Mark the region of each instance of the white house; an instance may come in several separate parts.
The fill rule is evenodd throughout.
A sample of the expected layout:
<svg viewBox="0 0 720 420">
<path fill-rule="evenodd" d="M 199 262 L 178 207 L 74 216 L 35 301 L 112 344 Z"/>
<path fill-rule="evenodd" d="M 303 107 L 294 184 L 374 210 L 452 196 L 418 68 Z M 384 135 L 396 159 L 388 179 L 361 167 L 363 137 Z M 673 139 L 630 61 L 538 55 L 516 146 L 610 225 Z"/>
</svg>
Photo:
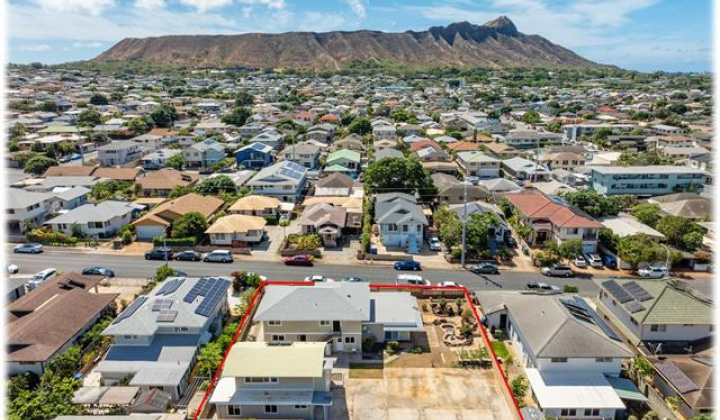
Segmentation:
<svg viewBox="0 0 720 420">
<path fill-rule="evenodd" d="M 130 223 L 132 219 L 133 212 L 139 209 L 131 203 L 107 200 L 95 205 L 91 204 L 86 204 L 71 210 L 68 212 L 49 220 L 44 224 L 51 227 L 53 231 L 68 234 L 72 234 L 75 225 L 79 229 L 82 234 L 94 237 L 106 238 L 114 236 L 118 232 L 121 227 Z"/>
<path fill-rule="evenodd" d="M 262 241 L 265 233 L 264 228 L 267 223 L 266 219 L 261 217 L 237 214 L 232 214 L 217 219 L 205 232 L 209 237 L 211 245 L 232 245 L 237 242 L 252 243 L 257 243 Z"/>
</svg>

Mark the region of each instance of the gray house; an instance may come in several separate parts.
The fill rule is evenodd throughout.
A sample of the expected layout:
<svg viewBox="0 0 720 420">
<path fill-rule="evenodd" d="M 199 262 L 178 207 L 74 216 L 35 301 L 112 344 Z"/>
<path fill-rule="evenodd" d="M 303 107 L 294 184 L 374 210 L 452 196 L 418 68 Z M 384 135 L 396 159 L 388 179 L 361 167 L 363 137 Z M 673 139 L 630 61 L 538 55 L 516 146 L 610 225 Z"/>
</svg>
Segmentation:
<svg viewBox="0 0 720 420">
<path fill-rule="evenodd" d="M 211 138 L 194 144 L 183 150 L 183 155 L 186 167 L 191 168 L 208 168 L 222 161 L 226 156 L 224 145 Z"/>
<path fill-rule="evenodd" d="M 106 167 L 123 166 L 141 158 L 143 153 L 143 146 L 139 143 L 132 141 L 114 141 L 106 145 L 102 146 L 97 149 L 98 153 L 98 159 L 101 165 L 102 166 Z"/>
<path fill-rule="evenodd" d="M 423 247 L 424 227 L 428 225 L 427 218 L 413 196 L 403 193 L 377 194 L 375 213 L 382 244 L 387 247 L 404 247 L 408 253 L 418 253 Z"/>
<path fill-rule="evenodd" d="M 307 179 L 307 169 L 293 162 L 287 161 L 282 161 L 259 171 L 246 185 L 252 189 L 254 194 L 275 197 L 284 202 L 290 202 L 295 203 L 299 202 L 306 185 Z"/>
</svg>

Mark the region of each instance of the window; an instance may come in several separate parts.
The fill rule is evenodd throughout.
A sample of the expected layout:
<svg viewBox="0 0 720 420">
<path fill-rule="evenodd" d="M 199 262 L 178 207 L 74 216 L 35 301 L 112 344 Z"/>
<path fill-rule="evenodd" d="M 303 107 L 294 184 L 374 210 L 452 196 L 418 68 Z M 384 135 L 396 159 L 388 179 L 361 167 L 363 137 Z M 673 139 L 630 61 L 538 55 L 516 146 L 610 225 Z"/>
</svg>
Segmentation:
<svg viewBox="0 0 720 420">
<path fill-rule="evenodd" d="M 600 415 L 600 409 L 592 409 L 592 413 L 591 415 L 596 417 Z"/>
<path fill-rule="evenodd" d="M 611 363 L 613 360 L 613 358 L 609 357 L 600 357 L 595 359 L 595 361 L 598 363 Z"/>
<path fill-rule="evenodd" d="M 228 415 L 233 416 L 240 416 L 241 414 L 241 407 L 237 405 L 229 405 L 228 408 Z"/>
<path fill-rule="evenodd" d="M 268 324 L 271 326 L 278 326 L 282 325 L 282 322 L 280 321 L 268 321 Z"/>
<path fill-rule="evenodd" d="M 245 377 L 245 383 L 278 383 L 278 378 L 276 377 Z"/>
<path fill-rule="evenodd" d="M 320 322 L 319 320 L 319 325 L 322 326 L 328 326 L 330 325 L 330 321 L 328 320 L 321 320 Z"/>
<path fill-rule="evenodd" d="M 349 337 L 345 337 L 344 340 L 345 340 L 345 344 L 355 344 L 355 337 L 351 336 Z"/>
<path fill-rule="evenodd" d="M 402 231 L 404 232 L 408 232 L 408 227 L 407 225 L 403 225 L 402 227 Z"/>
<path fill-rule="evenodd" d="M 567 363 L 567 358 L 551 358 L 551 362 L 554 363 Z"/>
<path fill-rule="evenodd" d="M 307 339 L 306 335 L 298 335 L 297 337 L 297 341 L 300 342 L 306 342 L 307 340 Z"/>
<path fill-rule="evenodd" d="M 570 416 L 576 416 L 577 410 L 575 409 L 561 409 L 561 416 L 565 417 Z"/>
<path fill-rule="evenodd" d="M 271 340 L 273 342 L 284 342 L 285 340 L 285 335 L 273 334 Z"/>
<path fill-rule="evenodd" d="M 274 414 L 278 413 L 278 406 L 276 405 L 265 405 L 264 410 L 265 413 L 268 414 Z"/>
<path fill-rule="evenodd" d="M 655 324 L 651 325 L 651 331 L 654 332 L 665 332 L 666 330 L 666 325 L 664 324 Z"/>
<path fill-rule="evenodd" d="M 306 405 L 295 405 L 294 408 L 297 409 L 306 409 L 309 407 Z"/>
<path fill-rule="evenodd" d="M 387 226 L 387 230 L 390 232 L 395 232 L 399 229 L 398 228 L 396 224 L 388 224 Z"/>
</svg>

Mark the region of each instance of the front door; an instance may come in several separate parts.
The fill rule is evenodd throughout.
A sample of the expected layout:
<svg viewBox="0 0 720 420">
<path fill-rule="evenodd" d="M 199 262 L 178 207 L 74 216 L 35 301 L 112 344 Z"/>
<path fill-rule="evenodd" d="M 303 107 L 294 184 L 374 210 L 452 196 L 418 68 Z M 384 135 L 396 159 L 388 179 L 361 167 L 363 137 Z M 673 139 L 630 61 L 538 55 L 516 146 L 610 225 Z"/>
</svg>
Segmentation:
<svg viewBox="0 0 720 420">
<path fill-rule="evenodd" d="M 506 328 L 507 318 L 507 314 L 501 314 L 500 316 L 500 320 L 499 325 L 500 329 L 505 330 Z"/>
<path fill-rule="evenodd" d="M 336 337 L 335 340 L 335 352 L 342 352 L 343 350 L 343 344 L 342 337 Z"/>
</svg>

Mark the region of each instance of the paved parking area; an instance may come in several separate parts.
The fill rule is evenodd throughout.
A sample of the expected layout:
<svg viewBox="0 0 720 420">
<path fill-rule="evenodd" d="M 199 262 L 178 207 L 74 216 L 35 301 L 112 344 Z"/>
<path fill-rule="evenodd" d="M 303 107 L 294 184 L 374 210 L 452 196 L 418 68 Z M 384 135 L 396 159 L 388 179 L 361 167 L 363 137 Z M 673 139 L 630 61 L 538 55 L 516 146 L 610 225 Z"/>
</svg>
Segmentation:
<svg viewBox="0 0 720 420">
<path fill-rule="evenodd" d="M 503 394 L 503 385 L 497 381 L 490 370 L 437 369 L 429 368 L 399 369 L 386 368 L 382 379 L 345 379 L 344 388 L 334 388 L 334 400 L 330 417 L 334 420 L 342 419 L 411 420 L 429 420 L 433 419 L 454 420 L 502 420 L 514 418 L 512 408 L 507 405 Z"/>
</svg>

